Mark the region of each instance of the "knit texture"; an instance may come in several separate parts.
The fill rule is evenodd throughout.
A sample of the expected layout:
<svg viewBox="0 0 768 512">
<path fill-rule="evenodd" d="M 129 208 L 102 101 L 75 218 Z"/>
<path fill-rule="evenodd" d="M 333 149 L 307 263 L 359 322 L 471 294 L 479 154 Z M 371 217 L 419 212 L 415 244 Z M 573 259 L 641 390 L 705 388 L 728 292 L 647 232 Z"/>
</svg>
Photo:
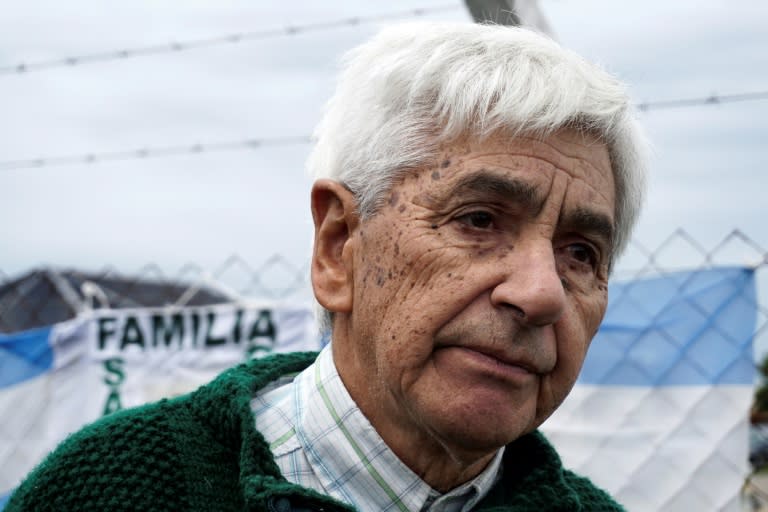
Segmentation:
<svg viewBox="0 0 768 512">
<path fill-rule="evenodd" d="M 187 395 L 112 414 L 70 436 L 27 477 L 8 502 L 5 512 L 28 511 L 280 511 L 323 510 L 328 512 L 353 510 L 317 492 L 289 483 L 282 477 L 261 434 L 255 430 L 250 401 L 259 389 L 282 375 L 301 371 L 315 359 L 314 352 L 276 355 L 240 365 L 225 372 L 211 383 Z M 510 444 L 505 451 L 503 476 L 475 510 L 524 512 L 559 511 L 619 511 L 624 510 L 588 480 L 563 469 L 558 455 L 540 433 L 533 432 Z"/>
</svg>

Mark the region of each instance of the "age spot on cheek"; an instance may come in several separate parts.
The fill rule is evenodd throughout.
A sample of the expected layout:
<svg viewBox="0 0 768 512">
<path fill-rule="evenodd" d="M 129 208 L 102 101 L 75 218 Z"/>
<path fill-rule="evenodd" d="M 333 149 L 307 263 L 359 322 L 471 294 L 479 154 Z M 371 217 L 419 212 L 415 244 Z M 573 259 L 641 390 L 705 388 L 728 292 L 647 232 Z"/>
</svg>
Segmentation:
<svg viewBox="0 0 768 512">
<path fill-rule="evenodd" d="M 384 274 L 384 270 L 380 267 L 376 267 L 376 285 L 381 288 L 384 284 L 387 278 Z"/>
<path fill-rule="evenodd" d="M 432 172 L 431 176 L 432 180 L 440 180 L 441 176 L 439 172 L 439 171 L 436 170 Z"/>
<path fill-rule="evenodd" d="M 451 164 L 451 160 L 449 159 L 445 159 L 441 164 L 441 168 L 446 168 Z"/>
</svg>

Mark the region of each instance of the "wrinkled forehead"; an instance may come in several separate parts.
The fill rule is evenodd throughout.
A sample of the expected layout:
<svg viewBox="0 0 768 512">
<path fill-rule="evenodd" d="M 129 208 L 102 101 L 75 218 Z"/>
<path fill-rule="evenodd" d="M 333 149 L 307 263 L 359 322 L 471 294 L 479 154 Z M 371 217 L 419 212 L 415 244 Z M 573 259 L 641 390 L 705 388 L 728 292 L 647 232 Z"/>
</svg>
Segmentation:
<svg viewBox="0 0 768 512">
<path fill-rule="evenodd" d="M 615 180 L 607 145 L 591 133 L 573 129 L 563 129 L 545 137 L 519 134 L 497 133 L 487 137 L 465 136 L 455 140 L 439 143 L 431 160 L 424 166 L 401 173 L 393 184 L 400 184 L 418 182 L 419 187 L 428 191 L 432 189 L 439 190 L 454 182 L 463 183 L 471 176 L 485 169 L 488 174 L 510 174 L 530 182 L 532 186 L 543 185 L 550 180 L 554 172 L 564 173 L 577 184 L 591 189 L 613 206 L 615 197 Z M 492 185 L 488 180 L 471 178 L 469 183 Z M 466 183 L 456 191 L 468 189 Z M 520 196 L 510 189 L 513 196 Z M 496 180 L 499 188 L 504 186 Z"/>
</svg>

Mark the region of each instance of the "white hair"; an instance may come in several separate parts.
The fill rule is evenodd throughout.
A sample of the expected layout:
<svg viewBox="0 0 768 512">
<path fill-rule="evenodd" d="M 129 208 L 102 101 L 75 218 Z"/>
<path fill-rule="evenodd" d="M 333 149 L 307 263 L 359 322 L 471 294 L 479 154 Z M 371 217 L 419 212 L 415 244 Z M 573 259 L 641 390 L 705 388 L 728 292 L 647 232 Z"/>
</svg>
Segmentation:
<svg viewBox="0 0 768 512">
<path fill-rule="evenodd" d="M 611 265 L 626 247 L 639 213 L 644 194 L 646 142 L 623 84 L 597 66 L 542 35 L 518 27 L 451 23 L 411 23 L 391 26 L 347 54 L 337 87 L 315 132 L 316 144 L 306 165 L 315 179 L 328 178 L 341 182 L 354 194 L 362 221 L 376 213 L 391 187 L 407 172 L 435 162 L 440 146 L 466 135 L 482 139 L 498 132 L 543 137 L 563 128 L 575 128 L 595 135 L 608 146 L 616 190 L 614 250 Z M 329 328 L 330 315 L 320 315 L 324 327 Z"/>
</svg>

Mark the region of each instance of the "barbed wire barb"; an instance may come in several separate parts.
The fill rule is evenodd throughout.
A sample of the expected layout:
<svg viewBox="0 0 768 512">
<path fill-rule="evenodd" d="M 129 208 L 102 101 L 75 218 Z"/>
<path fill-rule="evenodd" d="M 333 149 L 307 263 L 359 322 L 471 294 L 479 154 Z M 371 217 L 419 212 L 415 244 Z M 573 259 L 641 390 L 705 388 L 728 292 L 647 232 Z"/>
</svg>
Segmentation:
<svg viewBox="0 0 768 512">
<path fill-rule="evenodd" d="M 637 105 L 638 110 L 645 112 L 653 110 L 698 106 L 713 105 L 718 105 L 726 103 L 752 101 L 768 99 L 768 91 L 756 91 L 750 92 L 717 95 L 715 94 L 703 97 L 696 97 L 642 102 Z"/>
</svg>

